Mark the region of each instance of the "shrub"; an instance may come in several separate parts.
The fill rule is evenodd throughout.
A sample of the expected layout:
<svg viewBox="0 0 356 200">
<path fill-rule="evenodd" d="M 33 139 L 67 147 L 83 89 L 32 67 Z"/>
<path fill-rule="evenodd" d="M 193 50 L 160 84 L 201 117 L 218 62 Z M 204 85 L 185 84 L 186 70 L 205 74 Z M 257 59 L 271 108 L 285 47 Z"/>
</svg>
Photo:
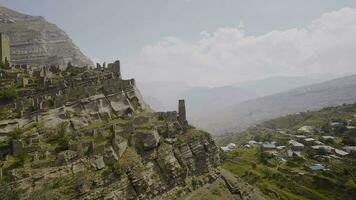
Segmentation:
<svg viewBox="0 0 356 200">
<path fill-rule="evenodd" d="M 19 128 L 15 128 L 13 132 L 11 134 L 12 138 L 15 139 L 20 139 L 24 131 L 23 130 Z"/>
<path fill-rule="evenodd" d="M 29 155 L 27 153 L 23 152 L 17 156 L 18 162 L 19 165 L 23 167 L 27 160 L 28 161 L 30 159 Z"/>
<path fill-rule="evenodd" d="M 70 137 L 68 131 L 68 126 L 66 122 L 62 122 L 64 123 L 60 123 L 57 127 L 57 134 L 58 138 L 59 150 L 64 150 L 68 149 L 68 143 L 70 139 Z"/>
<path fill-rule="evenodd" d="M 15 87 L 11 87 L 9 88 L 8 88 L 4 90 L 0 91 L 0 100 L 2 100 L 7 101 L 16 99 L 18 97 L 18 93 Z"/>
<path fill-rule="evenodd" d="M 5 69 L 10 69 L 10 64 L 8 60 L 6 58 L 5 62 L 1 62 L 0 60 L 0 68 Z"/>
</svg>

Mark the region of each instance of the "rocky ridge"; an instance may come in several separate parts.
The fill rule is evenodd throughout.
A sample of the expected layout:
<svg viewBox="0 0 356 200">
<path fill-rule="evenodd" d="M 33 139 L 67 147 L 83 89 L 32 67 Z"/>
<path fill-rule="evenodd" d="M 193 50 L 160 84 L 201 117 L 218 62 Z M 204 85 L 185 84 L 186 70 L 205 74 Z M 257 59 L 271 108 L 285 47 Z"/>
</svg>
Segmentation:
<svg viewBox="0 0 356 200">
<path fill-rule="evenodd" d="M 153 113 L 149 111 L 143 101 L 134 79 L 122 80 L 119 61 L 104 67 L 99 65 L 94 69 L 69 66 L 64 71 L 55 67 L 46 67 L 39 69 L 34 69 L 28 66 L 12 66 L 2 70 L 2 94 L 7 94 L 12 90 L 16 91 L 16 96 L 1 95 L 0 148 L 1 168 L 0 199 L 153 199 L 168 193 L 183 195 L 217 179 L 219 175 L 218 166 L 220 162 L 219 149 L 209 135 L 188 125 L 184 117 L 176 112 L 165 112 Z M 184 100 L 179 105 L 184 108 Z M 11 86 L 18 84 L 17 88 Z"/>
<path fill-rule="evenodd" d="M 11 45 L 11 59 L 13 64 L 28 64 L 34 66 L 55 65 L 66 66 L 68 62 L 78 66 L 84 66 L 86 65 L 93 66 L 92 61 L 83 54 L 80 50 L 71 40 L 66 33 L 55 25 L 46 21 L 43 17 L 32 16 L 20 13 L 4 7 L 0 6 L 0 32 L 5 33 L 9 36 Z"/>
</svg>

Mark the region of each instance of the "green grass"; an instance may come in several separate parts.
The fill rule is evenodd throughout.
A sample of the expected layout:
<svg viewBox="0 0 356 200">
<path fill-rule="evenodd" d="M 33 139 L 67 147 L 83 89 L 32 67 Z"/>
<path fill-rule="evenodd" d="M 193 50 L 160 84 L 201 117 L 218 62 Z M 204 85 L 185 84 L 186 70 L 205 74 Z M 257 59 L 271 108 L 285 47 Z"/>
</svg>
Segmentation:
<svg viewBox="0 0 356 200">
<path fill-rule="evenodd" d="M 264 165 L 259 158 L 258 149 L 237 149 L 237 151 L 231 152 L 225 154 L 225 160 L 222 165 L 223 168 L 239 176 L 249 183 L 257 187 L 267 199 L 313 199 L 317 200 L 338 199 L 352 200 L 356 192 L 355 187 L 355 183 L 351 180 L 347 174 L 342 175 L 345 167 L 351 168 L 350 171 L 353 170 L 353 166 L 350 166 L 345 163 L 340 161 L 338 164 L 339 171 L 335 172 L 334 177 L 327 173 L 314 174 L 304 170 L 303 163 L 299 161 L 295 166 L 291 167 L 285 164 L 277 164 L 275 159 L 270 159 L 268 163 L 272 162 L 273 164 Z M 304 176 L 298 174 L 298 172 L 304 172 Z M 283 169 L 285 170 L 279 170 L 279 168 Z"/>
<path fill-rule="evenodd" d="M 137 153 L 135 149 L 131 147 L 128 147 L 125 151 L 120 159 L 120 162 L 113 163 L 113 166 L 112 166 L 115 173 L 119 175 L 123 173 L 125 173 L 129 170 L 134 168 L 139 169 L 141 169 L 140 163 L 140 157 Z M 140 172 L 139 170 L 135 170 L 134 173 L 138 173 Z"/>
</svg>

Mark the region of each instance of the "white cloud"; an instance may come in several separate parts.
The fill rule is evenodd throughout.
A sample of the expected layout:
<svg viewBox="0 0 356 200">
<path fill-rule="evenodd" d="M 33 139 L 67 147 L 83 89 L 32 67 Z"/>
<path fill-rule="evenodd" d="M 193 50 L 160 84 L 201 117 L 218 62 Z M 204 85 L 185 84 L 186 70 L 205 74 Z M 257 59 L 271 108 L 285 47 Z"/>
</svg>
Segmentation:
<svg viewBox="0 0 356 200">
<path fill-rule="evenodd" d="M 185 81 L 193 85 L 217 86 L 229 84 L 247 80 L 263 78 L 278 75 L 303 75 L 315 73 L 335 73 L 339 74 L 356 73 L 356 9 L 350 8 L 344 8 L 340 10 L 324 14 L 307 26 L 303 28 L 280 31 L 274 31 L 258 36 L 246 35 L 243 30 L 244 24 L 241 22 L 239 27 L 223 27 L 211 33 L 202 30 L 199 41 L 185 41 L 176 37 L 167 37 L 154 44 L 144 46 L 140 52 L 126 63 L 127 71 L 133 76 L 142 81 L 157 81 L 176 80 Z"/>
</svg>

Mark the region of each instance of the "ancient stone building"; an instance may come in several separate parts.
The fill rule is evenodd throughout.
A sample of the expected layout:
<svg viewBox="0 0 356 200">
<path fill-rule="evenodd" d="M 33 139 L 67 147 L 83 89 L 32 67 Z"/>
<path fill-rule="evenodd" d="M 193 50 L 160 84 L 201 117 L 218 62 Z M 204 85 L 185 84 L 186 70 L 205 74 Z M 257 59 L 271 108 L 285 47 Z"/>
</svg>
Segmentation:
<svg viewBox="0 0 356 200">
<path fill-rule="evenodd" d="M 0 52 L 1 62 L 5 63 L 6 59 L 8 61 L 10 61 L 10 43 L 9 38 L 6 34 L 2 33 L 0 33 Z"/>
<path fill-rule="evenodd" d="M 112 72 L 115 73 L 113 74 L 119 78 L 121 78 L 121 72 L 120 61 L 118 60 L 113 63 L 109 63 L 108 65 L 108 69 Z"/>
<path fill-rule="evenodd" d="M 182 124 L 186 124 L 187 123 L 186 116 L 186 112 L 185 101 L 186 100 L 183 99 L 179 100 L 178 107 L 178 114 L 179 120 Z"/>
</svg>

